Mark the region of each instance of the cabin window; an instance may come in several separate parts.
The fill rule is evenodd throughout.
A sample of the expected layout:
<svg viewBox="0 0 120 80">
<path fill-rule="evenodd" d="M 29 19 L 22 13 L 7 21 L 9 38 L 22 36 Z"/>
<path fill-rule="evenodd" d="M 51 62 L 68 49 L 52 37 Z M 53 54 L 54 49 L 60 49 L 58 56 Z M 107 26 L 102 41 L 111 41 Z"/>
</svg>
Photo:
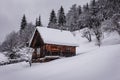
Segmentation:
<svg viewBox="0 0 120 80">
<path fill-rule="evenodd" d="M 57 46 L 53 46 L 51 47 L 53 51 L 56 51 L 60 49 L 57 47 Z"/>
<path fill-rule="evenodd" d="M 68 47 L 67 46 L 66 51 L 69 51 L 72 50 Z"/>
<path fill-rule="evenodd" d="M 40 54 L 40 48 L 37 48 L 37 54 Z"/>
<path fill-rule="evenodd" d="M 58 47 L 56 46 L 52 46 L 53 49 L 56 49 Z"/>
</svg>

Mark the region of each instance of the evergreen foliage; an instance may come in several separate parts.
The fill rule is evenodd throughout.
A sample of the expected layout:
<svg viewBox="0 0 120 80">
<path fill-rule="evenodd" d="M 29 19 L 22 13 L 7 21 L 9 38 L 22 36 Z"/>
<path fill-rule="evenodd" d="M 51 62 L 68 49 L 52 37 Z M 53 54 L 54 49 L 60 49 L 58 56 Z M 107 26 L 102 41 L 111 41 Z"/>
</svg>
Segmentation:
<svg viewBox="0 0 120 80">
<path fill-rule="evenodd" d="M 24 30 L 25 26 L 26 28 L 27 23 L 25 14 L 24 14 L 22 19 L 21 26 L 20 30 Z"/>
<path fill-rule="evenodd" d="M 53 9 L 50 15 L 49 21 L 48 28 L 57 28 L 57 21 L 56 14 L 54 10 Z"/>
<path fill-rule="evenodd" d="M 58 29 L 63 29 L 61 28 L 65 27 L 66 22 L 66 18 L 63 7 L 61 5 L 61 7 L 58 13 L 58 25 L 60 28 Z"/>
<path fill-rule="evenodd" d="M 68 12 L 66 16 L 66 25 L 69 29 L 71 31 L 78 30 L 79 28 L 78 22 L 77 22 L 81 13 L 82 13 L 81 6 L 79 6 L 77 7 L 75 3 L 73 6 L 72 4 L 72 6 Z"/>
<path fill-rule="evenodd" d="M 35 22 L 37 28 L 37 26 L 42 26 L 41 20 L 41 16 L 38 17 L 40 18 L 36 18 L 36 24 Z"/>
</svg>

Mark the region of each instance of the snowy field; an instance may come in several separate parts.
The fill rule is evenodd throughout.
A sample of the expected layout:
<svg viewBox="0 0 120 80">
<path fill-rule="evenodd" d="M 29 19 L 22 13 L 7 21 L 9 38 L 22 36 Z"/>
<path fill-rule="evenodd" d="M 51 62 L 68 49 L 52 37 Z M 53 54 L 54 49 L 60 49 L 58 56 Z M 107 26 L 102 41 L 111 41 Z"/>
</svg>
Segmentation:
<svg viewBox="0 0 120 80">
<path fill-rule="evenodd" d="M 101 47 L 95 46 L 95 41 L 93 37 L 93 42 L 89 43 L 87 40 L 87 39 L 81 37 L 79 31 L 78 31 L 74 33 L 77 35 L 75 35 L 77 40 L 79 44 L 79 46 L 77 49 L 77 55 L 73 57 L 65 58 L 60 59 L 45 63 L 36 63 L 32 64 L 32 67 L 29 66 L 29 63 L 23 62 L 15 64 L 6 65 L 4 66 L 0 66 L 0 80 L 120 80 L 120 39 L 119 35 L 114 32 L 115 33 L 107 33 L 104 35 L 104 39 L 101 41 L 103 42 Z"/>
</svg>

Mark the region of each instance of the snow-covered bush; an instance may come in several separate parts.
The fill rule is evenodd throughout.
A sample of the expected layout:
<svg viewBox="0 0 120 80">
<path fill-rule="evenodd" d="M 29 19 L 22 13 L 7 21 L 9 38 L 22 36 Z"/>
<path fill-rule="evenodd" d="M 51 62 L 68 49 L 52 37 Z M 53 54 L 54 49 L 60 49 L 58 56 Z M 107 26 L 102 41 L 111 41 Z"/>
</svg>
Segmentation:
<svg viewBox="0 0 120 80">
<path fill-rule="evenodd" d="M 92 41 L 91 34 L 91 32 L 89 28 L 84 28 L 84 30 L 82 32 L 82 37 L 85 37 L 90 43 Z"/>
<path fill-rule="evenodd" d="M 8 57 L 7 57 L 2 53 L 0 53 L 0 65 L 4 65 L 2 64 L 7 63 L 9 62 Z"/>
<path fill-rule="evenodd" d="M 24 60 L 28 60 L 31 59 L 32 54 L 33 50 L 33 49 L 26 47 L 21 49 L 15 54 L 20 55 L 20 59 Z"/>
</svg>

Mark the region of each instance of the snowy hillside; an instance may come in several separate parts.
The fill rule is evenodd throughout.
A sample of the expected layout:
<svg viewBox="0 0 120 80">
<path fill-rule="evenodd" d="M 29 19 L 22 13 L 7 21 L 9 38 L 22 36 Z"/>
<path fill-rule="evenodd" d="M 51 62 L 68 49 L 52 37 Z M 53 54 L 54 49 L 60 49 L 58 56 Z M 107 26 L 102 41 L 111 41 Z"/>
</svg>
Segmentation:
<svg viewBox="0 0 120 80">
<path fill-rule="evenodd" d="M 36 63 L 32 64 L 32 67 L 29 67 L 29 64 L 25 62 L 14 64 L 4 66 L 0 66 L 0 80 L 120 80 L 120 58 L 120 38 L 118 34 L 114 32 L 115 33 L 108 34 L 110 33 L 105 33 L 102 42 L 102 46 L 100 47 L 96 46 L 94 37 L 93 36 L 93 40 L 90 44 L 87 40 L 87 39 L 81 37 L 81 32 L 77 31 L 75 32 L 74 33 L 76 38 L 79 44 L 79 46 L 77 49 L 77 55 L 73 57 L 65 58 L 60 59 L 45 63 Z"/>
<path fill-rule="evenodd" d="M 73 34 L 75 35 L 75 37 L 79 44 L 79 47 L 77 49 L 77 54 L 82 53 L 84 53 L 95 49 L 99 47 L 94 44 L 96 44 L 96 40 L 94 36 L 92 36 L 92 42 L 87 42 L 89 41 L 85 38 L 81 37 L 83 35 L 81 33 L 83 30 L 79 31 L 75 31 Z M 106 46 L 114 45 L 119 44 L 120 44 L 120 36 L 116 33 L 118 32 L 110 32 L 112 33 L 108 32 L 106 32 L 103 34 L 101 47 Z"/>
</svg>

